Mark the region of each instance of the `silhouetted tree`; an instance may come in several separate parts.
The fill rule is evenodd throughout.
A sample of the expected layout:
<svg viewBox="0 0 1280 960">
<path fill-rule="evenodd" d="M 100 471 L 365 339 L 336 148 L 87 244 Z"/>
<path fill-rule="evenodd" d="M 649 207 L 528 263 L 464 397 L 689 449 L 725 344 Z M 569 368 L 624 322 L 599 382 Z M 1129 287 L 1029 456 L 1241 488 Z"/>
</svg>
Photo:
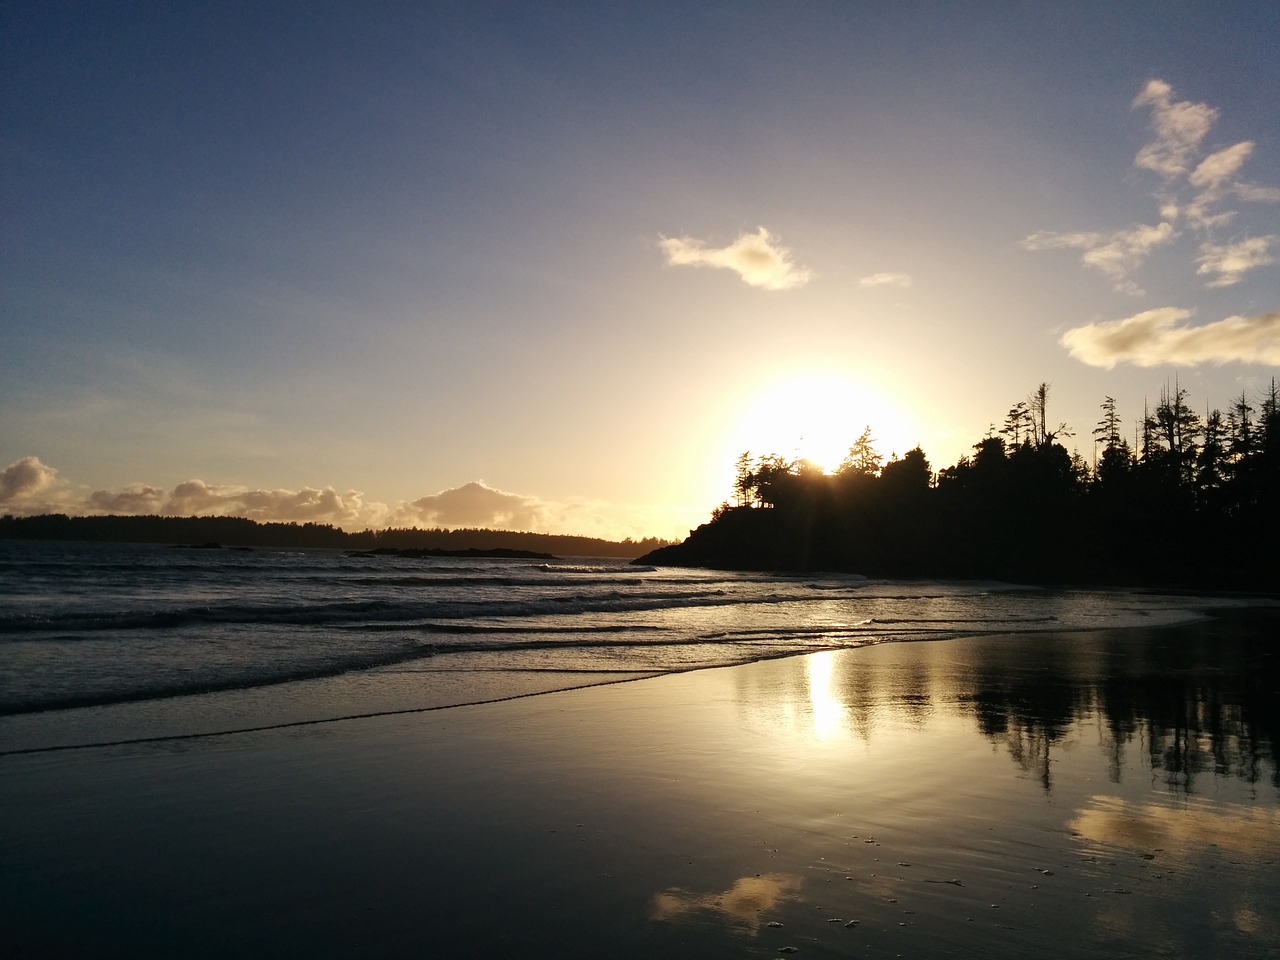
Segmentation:
<svg viewBox="0 0 1280 960">
<path fill-rule="evenodd" d="M 837 476 L 857 476 L 867 478 L 878 476 L 881 470 L 882 458 L 875 448 L 871 428 L 869 424 L 850 448 L 848 453 L 837 469 Z"/>
</svg>

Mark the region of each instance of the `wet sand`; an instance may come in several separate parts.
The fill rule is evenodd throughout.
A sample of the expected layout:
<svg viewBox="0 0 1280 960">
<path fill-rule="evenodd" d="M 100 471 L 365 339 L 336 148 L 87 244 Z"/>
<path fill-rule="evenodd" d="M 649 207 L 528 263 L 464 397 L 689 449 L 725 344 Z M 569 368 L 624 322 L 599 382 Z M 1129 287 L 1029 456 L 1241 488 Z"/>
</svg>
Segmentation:
<svg viewBox="0 0 1280 960">
<path fill-rule="evenodd" d="M 0 757 L 0 940 L 9 956 L 453 956 L 642 957 L 834 956 L 1275 956 L 1280 949 L 1280 788 L 1276 770 L 1276 616 L 1264 610 L 1179 628 L 893 644 L 550 694 L 501 703 L 228 736 Z"/>
</svg>

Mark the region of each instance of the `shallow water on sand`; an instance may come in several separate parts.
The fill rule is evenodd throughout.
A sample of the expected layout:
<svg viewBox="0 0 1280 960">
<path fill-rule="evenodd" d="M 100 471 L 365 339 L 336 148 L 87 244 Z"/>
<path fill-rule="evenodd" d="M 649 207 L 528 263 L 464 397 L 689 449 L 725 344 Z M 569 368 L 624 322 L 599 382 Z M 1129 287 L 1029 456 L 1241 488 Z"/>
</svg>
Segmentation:
<svg viewBox="0 0 1280 960">
<path fill-rule="evenodd" d="M 1276 619 L 1257 611 L 1173 628 L 970 638 L 829 652 L 481 706 L 201 739 L 0 757 L 0 893 L 6 942 L 53 951 L 90 944 L 105 954 L 392 956 L 429 952 L 460 956 L 767 957 L 793 946 L 799 956 L 940 957 L 1276 956 L 1280 940 L 1280 778 L 1276 772 Z"/>
<path fill-rule="evenodd" d="M 235 551 L 135 545 L 0 541 L 0 752 L 206 733 L 474 703 L 639 677 L 889 642 L 1179 623 L 1200 618 L 1202 611 L 1244 601 L 1149 592 L 1032 589 L 1003 583 L 874 581 L 852 576 L 788 576 L 632 566 L 614 561 L 547 561 L 351 556 L 335 551 Z"/>
</svg>

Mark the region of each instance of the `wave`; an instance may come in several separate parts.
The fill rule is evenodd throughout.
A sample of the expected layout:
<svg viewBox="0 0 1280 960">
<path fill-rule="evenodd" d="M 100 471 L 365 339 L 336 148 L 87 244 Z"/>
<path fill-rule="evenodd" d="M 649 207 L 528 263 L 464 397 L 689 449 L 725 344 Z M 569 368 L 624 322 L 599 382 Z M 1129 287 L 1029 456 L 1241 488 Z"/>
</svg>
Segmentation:
<svg viewBox="0 0 1280 960">
<path fill-rule="evenodd" d="M 5 716 L 164 699 L 253 688 L 340 675 L 434 656 L 438 649 L 433 645 L 413 641 L 387 650 L 353 651 L 312 663 L 276 663 L 264 661 L 232 674 L 169 677 L 150 683 L 140 683 L 111 690 L 86 690 L 70 694 L 56 693 L 31 695 L 0 703 L 0 716 Z"/>
<path fill-rule="evenodd" d="M 434 671 L 473 670 L 475 665 L 450 666 L 449 660 L 467 654 L 518 654 L 552 650 L 569 655 L 552 667 L 510 663 L 496 668 L 486 665 L 485 672 L 563 672 L 663 674 L 689 668 L 675 665 L 660 651 L 714 645 L 721 651 L 714 659 L 715 665 L 727 665 L 811 650 L 859 646 L 883 641 L 884 636 L 848 635 L 839 643 L 839 631 L 782 630 L 750 637 L 744 633 L 727 641 L 719 635 L 680 636 L 652 627 L 638 626 L 633 629 L 602 628 L 537 630 L 536 635 L 516 640 L 507 635 L 514 632 L 500 627 L 468 629 L 457 625 L 442 625 L 436 632 L 454 637 L 446 644 L 410 637 L 398 644 L 370 649 L 350 649 L 309 662 L 278 662 L 268 659 L 256 660 L 216 674 L 193 676 L 176 671 L 163 677 L 137 681 L 111 689 L 86 689 L 71 693 L 59 692 L 35 693 L 25 690 L 0 704 L 0 717 L 158 700 L 251 689 L 430 661 Z M 634 653 L 636 663 L 626 668 L 583 667 L 573 664 L 572 655 L 603 650 Z"/>
<path fill-rule="evenodd" d="M 748 597 L 714 589 L 679 593 L 657 591 L 554 595 L 512 601 L 474 600 L 385 600 L 381 599 L 292 604 L 200 604 L 156 610 L 131 609 L 97 612 L 74 611 L 49 614 L 13 614 L 0 617 L 0 634 L 92 633 L 128 630 L 169 630 L 192 626 L 223 625 L 323 626 L 380 629 L 381 625 L 440 620 L 605 613 L 794 601 L 796 597 L 777 594 Z"/>
</svg>

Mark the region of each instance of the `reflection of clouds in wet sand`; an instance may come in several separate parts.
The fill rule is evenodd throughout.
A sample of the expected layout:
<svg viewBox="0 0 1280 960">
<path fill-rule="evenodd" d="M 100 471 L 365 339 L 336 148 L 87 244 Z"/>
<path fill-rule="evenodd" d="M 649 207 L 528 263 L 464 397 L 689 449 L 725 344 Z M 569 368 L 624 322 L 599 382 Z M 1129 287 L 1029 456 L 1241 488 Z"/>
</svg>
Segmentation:
<svg viewBox="0 0 1280 960">
<path fill-rule="evenodd" d="M 1144 853 L 1160 850 L 1167 857 L 1187 858 L 1213 845 L 1233 854 L 1261 861 L 1280 859 L 1280 809 L 1269 809 L 1222 803 L 1194 802 L 1179 805 L 1177 809 L 1151 804 L 1135 804 L 1113 796 L 1096 796 L 1091 799 L 1091 806 L 1079 812 L 1069 826 L 1087 839 Z"/>
<path fill-rule="evenodd" d="M 727 890 L 717 893 L 697 893 L 673 887 L 654 896 L 651 911 L 651 919 L 664 921 L 676 919 L 686 914 L 701 911 L 709 911 L 720 914 L 727 920 L 743 924 L 754 936 L 762 924 L 762 913 L 775 907 L 785 900 L 798 898 L 802 882 L 799 877 L 785 874 L 767 874 L 740 878 Z"/>
<path fill-rule="evenodd" d="M 1110 849 L 1130 852 L 1160 867 L 1156 880 L 1171 875 L 1200 876 L 1214 887 L 1214 893 L 1228 905 L 1210 905 L 1205 918 L 1219 936 L 1234 934 L 1250 946 L 1280 942 L 1280 919 L 1273 908 L 1277 892 L 1274 873 L 1270 882 L 1260 883 L 1280 856 L 1280 809 L 1198 800 L 1183 803 L 1174 808 L 1151 803 L 1133 803 L 1114 796 L 1094 796 L 1068 825 L 1084 839 Z M 1139 927 L 1148 931 L 1149 923 L 1140 916 L 1137 904 L 1114 902 L 1097 917 L 1098 924 L 1120 936 L 1135 936 Z M 1196 898 L 1187 898 L 1184 890 L 1179 910 L 1196 912 Z M 1186 953 L 1187 944 L 1169 943 L 1167 953 Z M 1253 866 L 1243 872 L 1219 869 L 1224 861 L 1237 867 Z M 1122 887 L 1116 892 L 1132 892 Z"/>
</svg>

